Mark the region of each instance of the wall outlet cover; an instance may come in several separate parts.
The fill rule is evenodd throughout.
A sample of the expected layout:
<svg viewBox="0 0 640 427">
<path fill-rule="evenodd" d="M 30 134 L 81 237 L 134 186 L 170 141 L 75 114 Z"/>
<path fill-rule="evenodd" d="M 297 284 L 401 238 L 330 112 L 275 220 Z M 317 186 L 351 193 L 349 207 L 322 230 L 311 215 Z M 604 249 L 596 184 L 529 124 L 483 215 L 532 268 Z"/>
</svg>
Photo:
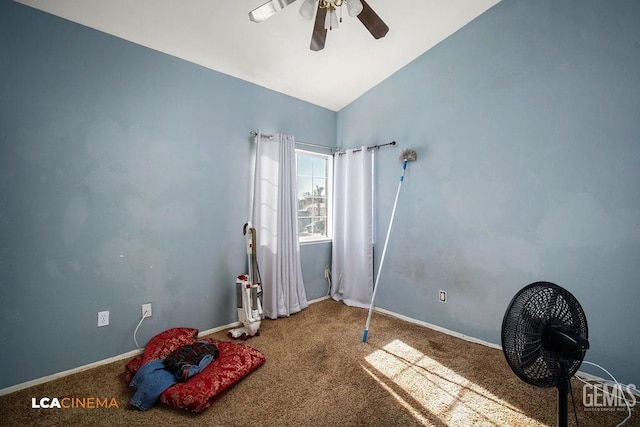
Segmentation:
<svg viewBox="0 0 640 427">
<path fill-rule="evenodd" d="M 152 304 L 150 303 L 144 303 L 146 304 L 142 304 L 141 308 L 142 316 L 143 318 L 152 317 Z"/>
<path fill-rule="evenodd" d="M 102 312 L 98 312 L 97 327 L 101 327 L 109 325 L 109 311 L 100 311 Z"/>
<path fill-rule="evenodd" d="M 440 290 L 439 293 L 439 301 L 443 303 L 446 303 L 447 297 L 447 293 L 446 291 Z"/>
</svg>

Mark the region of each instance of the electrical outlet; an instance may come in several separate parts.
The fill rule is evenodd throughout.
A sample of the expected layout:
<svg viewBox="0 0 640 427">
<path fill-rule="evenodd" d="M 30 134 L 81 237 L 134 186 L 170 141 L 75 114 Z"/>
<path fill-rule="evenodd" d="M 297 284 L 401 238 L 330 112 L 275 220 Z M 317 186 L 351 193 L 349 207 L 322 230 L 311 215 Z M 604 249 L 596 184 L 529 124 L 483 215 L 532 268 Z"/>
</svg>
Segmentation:
<svg viewBox="0 0 640 427">
<path fill-rule="evenodd" d="M 329 274 L 330 272 L 328 268 L 324 270 L 324 278 L 327 279 L 329 278 Z"/>
<path fill-rule="evenodd" d="M 109 325 L 109 311 L 100 311 L 102 312 L 98 312 L 97 325 L 99 327 L 101 327 Z"/>
<path fill-rule="evenodd" d="M 439 301 L 443 303 L 446 303 L 447 299 L 447 292 L 443 290 L 440 290 L 439 293 Z"/>
<path fill-rule="evenodd" d="M 146 304 L 142 304 L 141 308 L 142 314 L 142 318 L 152 317 L 152 304 L 150 303 L 144 303 Z"/>
</svg>

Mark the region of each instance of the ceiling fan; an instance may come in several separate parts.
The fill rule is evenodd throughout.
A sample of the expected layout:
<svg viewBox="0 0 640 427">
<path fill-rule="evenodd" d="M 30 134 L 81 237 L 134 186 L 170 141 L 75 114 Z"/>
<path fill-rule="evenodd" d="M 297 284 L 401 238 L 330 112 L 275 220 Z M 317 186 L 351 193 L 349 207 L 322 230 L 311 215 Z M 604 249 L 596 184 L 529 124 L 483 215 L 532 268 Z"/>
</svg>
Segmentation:
<svg viewBox="0 0 640 427">
<path fill-rule="evenodd" d="M 341 19 L 342 6 L 346 5 L 349 16 L 356 16 L 376 40 L 383 37 L 387 34 L 389 28 L 364 0 L 305 0 L 300 9 L 300 15 L 309 20 L 313 19 L 314 12 L 317 4 L 317 11 L 311 40 L 310 49 L 317 52 L 324 48 L 327 31 L 338 27 L 338 18 L 336 10 L 340 12 L 340 23 Z M 257 23 L 264 21 L 297 0 L 271 0 L 248 13 L 250 20 Z"/>
</svg>

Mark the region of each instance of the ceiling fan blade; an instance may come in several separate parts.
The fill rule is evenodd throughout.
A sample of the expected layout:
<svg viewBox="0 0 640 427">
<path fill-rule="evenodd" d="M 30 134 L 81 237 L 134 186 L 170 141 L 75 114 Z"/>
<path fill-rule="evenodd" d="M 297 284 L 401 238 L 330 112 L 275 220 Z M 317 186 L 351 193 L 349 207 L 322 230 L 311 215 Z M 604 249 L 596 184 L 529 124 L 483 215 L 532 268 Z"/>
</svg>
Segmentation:
<svg viewBox="0 0 640 427">
<path fill-rule="evenodd" d="M 361 0 L 363 7 L 363 9 L 361 13 L 357 15 L 358 18 L 376 40 L 385 36 L 389 30 L 389 28 L 382 20 L 365 1 L 366 0 Z"/>
<path fill-rule="evenodd" d="M 271 0 L 248 13 L 250 20 L 257 23 L 265 20 L 278 12 L 295 1 L 297 0 Z"/>
<path fill-rule="evenodd" d="M 327 12 L 327 8 L 321 8 L 319 4 L 317 9 L 316 17 L 311 40 L 310 49 L 314 51 L 319 51 L 323 49 L 326 41 L 327 30 L 325 27 L 325 21 Z"/>
</svg>

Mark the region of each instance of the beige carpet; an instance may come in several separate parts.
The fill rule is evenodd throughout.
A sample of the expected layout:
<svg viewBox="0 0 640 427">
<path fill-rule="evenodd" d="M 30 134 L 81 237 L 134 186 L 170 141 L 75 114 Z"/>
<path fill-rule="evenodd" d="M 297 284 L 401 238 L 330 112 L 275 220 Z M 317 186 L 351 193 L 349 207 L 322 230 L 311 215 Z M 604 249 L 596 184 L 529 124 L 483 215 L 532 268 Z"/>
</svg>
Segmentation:
<svg viewBox="0 0 640 427">
<path fill-rule="evenodd" d="M 253 338 L 246 343 L 264 352 L 267 360 L 264 365 L 239 383 L 203 414 L 193 414 L 158 404 L 148 412 L 141 412 L 127 405 L 132 392 L 123 382 L 123 368 L 126 361 L 117 362 L 4 396 L 0 397 L 0 426 L 38 425 L 137 426 L 182 426 L 196 424 L 219 426 L 325 426 L 410 426 L 414 425 L 449 426 L 531 426 L 556 424 L 556 390 L 533 387 L 523 382 L 512 373 L 500 351 L 465 341 L 374 312 L 367 344 L 361 341 L 367 311 L 327 300 L 312 305 L 301 313 L 275 321 L 264 320 L 259 337 Z M 32 409 L 31 398 L 66 397 L 114 398 L 119 407 L 90 409 Z M 573 387 L 578 418 L 581 426 L 614 426 L 625 418 L 627 410 L 609 411 L 592 411 L 583 407 L 582 384 L 573 379 Z M 626 426 L 640 426 L 640 420 L 635 410 Z M 569 425 L 576 425 L 570 402 Z M 226 340 L 224 332 L 212 336 Z"/>
</svg>

